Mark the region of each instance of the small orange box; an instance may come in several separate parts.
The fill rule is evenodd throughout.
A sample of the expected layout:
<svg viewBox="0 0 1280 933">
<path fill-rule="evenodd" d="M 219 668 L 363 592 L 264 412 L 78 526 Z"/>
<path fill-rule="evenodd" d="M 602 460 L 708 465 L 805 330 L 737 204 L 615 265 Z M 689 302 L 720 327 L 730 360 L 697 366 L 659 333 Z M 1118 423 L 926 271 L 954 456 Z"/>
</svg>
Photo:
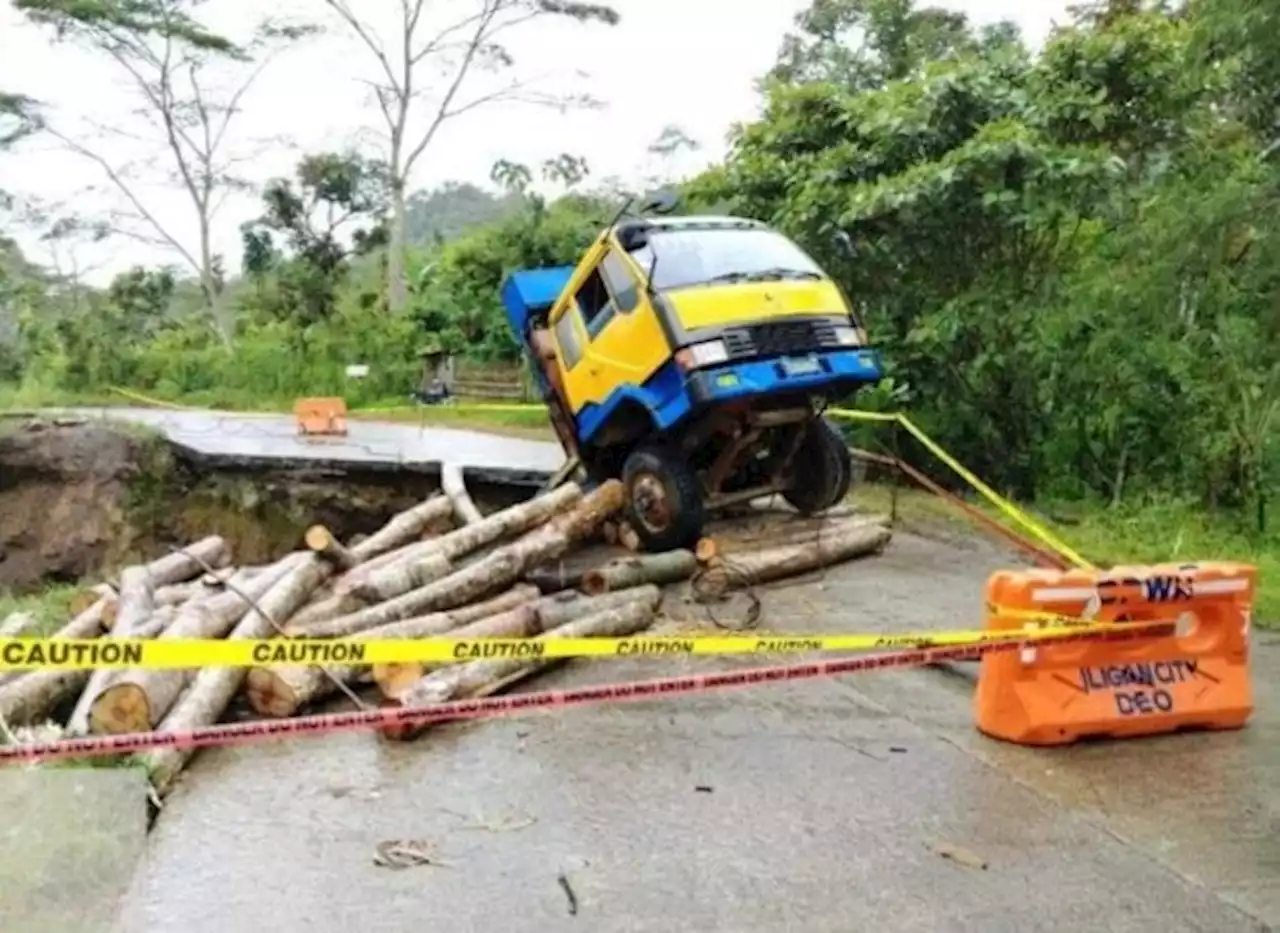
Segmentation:
<svg viewBox="0 0 1280 933">
<path fill-rule="evenodd" d="M 1244 727 L 1253 710 L 1248 646 L 1257 572 L 1254 566 L 1231 562 L 1116 567 L 1106 571 L 1001 570 L 987 580 L 985 630 L 1022 629 L 1026 612 L 1048 612 L 1095 622 L 1176 622 L 1174 632 L 1125 640 L 1080 641 L 1059 645 L 1050 644 L 983 656 L 974 710 L 977 728 L 987 735 L 1026 745 L 1061 745 L 1093 737 L 1132 737 L 1195 729 L 1232 729 Z"/>
<path fill-rule="evenodd" d="M 332 435 L 345 436 L 347 432 L 347 409 L 344 399 L 332 397 L 302 398 L 296 401 L 294 411 L 299 433 L 303 435 Z"/>
</svg>

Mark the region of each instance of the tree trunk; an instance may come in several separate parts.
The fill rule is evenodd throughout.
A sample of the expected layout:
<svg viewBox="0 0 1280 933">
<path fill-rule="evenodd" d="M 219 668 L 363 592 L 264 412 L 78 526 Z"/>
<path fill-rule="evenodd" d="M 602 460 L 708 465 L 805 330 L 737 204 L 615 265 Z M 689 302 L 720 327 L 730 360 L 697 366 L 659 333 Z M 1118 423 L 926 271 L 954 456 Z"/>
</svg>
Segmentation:
<svg viewBox="0 0 1280 933">
<path fill-rule="evenodd" d="M 420 566 L 426 574 L 437 570 L 441 559 L 449 563 L 502 539 L 526 532 L 577 506 L 583 499 L 581 488 L 572 483 L 494 514 L 476 523 L 460 528 L 424 545 L 413 557 L 380 569 L 355 585 L 353 593 L 365 603 L 374 603 L 392 599 L 428 584 L 431 578 L 417 582 Z"/>
<path fill-rule="evenodd" d="M 193 673 L 190 669 L 139 669 L 128 669 L 89 702 L 89 730 L 95 734 L 115 734 L 145 731 L 154 727 L 168 711 L 181 693 Z M 212 639 L 224 637 L 250 608 L 250 601 L 259 602 L 283 578 L 289 575 L 312 555 L 294 552 L 236 592 L 229 592 L 184 606 L 174 621 L 160 636 L 160 640 L 185 639 Z"/>
<path fill-rule="evenodd" d="M 17 612 L 11 614 L 0 621 L 0 638 L 13 638 L 20 637 L 38 624 L 39 620 L 37 616 L 29 612 Z"/>
<path fill-rule="evenodd" d="M 357 583 L 366 578 L 374 568 L 399 562 L 423 547 L 423 542 L 414 540 L 433 525 L 448 519 L 452 514 L 452 504 L 446 496 L 435 496 L 396 516 L 377 532 L 347 548 L 360 562 L 336 580 L 332 592 L 315 599 L 296 613 L 290 624 L 293 629 L 301 631 L 311 624 L 358 610 L 365 604 L 351 593 Z"/>
<path fill-rule="evenodd" d="M 813 571 L 834 564 L 878 552 L 892 539 L 892 531 L 883 525 L 859 522 L 834 526 L 817 540 L 732 555 L 726 562 L 708 568 L 704 577 L 711 593 L 725 592 L 736 587 L 760 584 Z"/>
<path fill-rule="evenodd" d="M 693 552 L 684 549 L 619 559 L 583 574 L 581 588 L 586 594 L 595 595 L 648 583 L 663 585 L 690 578 L 698 568 L 698 562 Z"/>
<path fill-rule="evenodd" d="M 386 255 L 387 271 L 387 290 L 388 308 L 391 314 L 396 315 L 404 313 L 408 305 L 408 292 L 405 273 L 407 234 L 407 219 L 405 183 L 404 178 L 393 178 L 391 193 L 392 206 Z"/>
<path fill-rule="evenodd" d="M 122 571 L 117 613 L 112 629 L 112 635 L 116 637 L 126 637 L 147 619 L 155 609 L 146 568 L 142 566 L 130 566 Z"/>
<path fill-rule="evenodd" d="M 358 558 L 337 540 L 330 530 L 322 525 L 314 525 L 308 528 L 304 536 L 305 543 L 309 549 L 330 564 L 337 570 L 349 570 L 358 564 Z"/>
<path fill-rule="evenodd" d="M 250 669 L 247 680 L 247 695 L 254 710 L 263 716 L 284 717 L 293 715 L 304 706 L 338 691 L 337 683 L 352 683 L 368 670 L 364 665 L 321 666 L 276 665 Z M 506 611 L 536 598 L 537 592 L 531 587 L 516 587 L 506 593 L 491 600 L 459 608 L 447 613 L 438 613 L 409 619 L 364 631 L 352 637 L 358 640 L 403 639 L 429 637 L 442 634 L 470 622 Z"/>
<path fill-rule="evenodd" d="M 642 543 L 638 534 L 630 524 L 624 522 L 619 525 L 618 538 L 618 543 L 631 552 L 639 552 L 642 548 Z"/>
<path fill-rule="evenodd" d="M 427 675 L 390 703 L 409 708 L 425 708 L 451 700 L 487 693 L 545 669 L 562 659 L 529 660 L 524 659 L 470 662 L 441 669 Z M 600 611 L 536 636 L 537 641 L 590 637 L 625 637 L 647 628 L 654 621 L 654 608 L 646 602 L 635 602 L 621 607 Z M 410 739 L 426 730 L 420 725 L 382 730 L 389 738 Z"/>
<path fill-rule="evenodd" d="M 452 505 L 446 496 L 433 496 L 416 506 L 398 514 L 378 531 L 351 548 L 363 562 L 381 555 L 417 538 L 422 532 L 432 525 L 446 520 L 452 513 Z"/>
<path fill-rule="evenodd" d="M 624 606 L 634 602 L 642 602 L 648 604 L 656 611 L 662 601 L 662 592 L 657 585 L 647 584 L 628 589 L 622 589 L 596 596 L 589 596 L 579 593 L 564 593 L 543 597 L 536 605 L 541 631 L 548 631 L 595 613 Z"/>
<path fill-rule="evenodd" d="M 65 733 L 69 736 L 83 736 L 89 732 L 89 712 L 93 699 L 109 686 L 119 681 L 126 672 L 113 668 L 94 670 L 90 675 L 72 711 L 68 716 Z M 127 633 L 122 632 L 118 625 L 106 637 L 115 637 L 145 639 L 155 638 L 176 619 L 180 607 L 173 605 L 159 607 L 145 620 Z"/>
<path fill-rule="evenodd" d="M 477 621 L 448 632 L 451 638 L 526 638 L 539 633 L 537 614 L 533 606 L 528 604 Z M 446 665 L 421 661 L 407 661 L 394 663 L 374 665 L 371 672 L 374 680 L 384 697 L 394 699 L 411 688 L 428 671 Z"/>
<path fill-rule="evenodd" d="M 528 637 L 562 627 L 591 615 L 636 604 L 645 604 L 654 612 L 661 601 L 661 591 L 655 586 L 649 585 L 618 591 L 610 597 L 569 599 L 553 597 L 539 599 L 529 607 L 533 613 L 528 620 L 505 619 L 498 617 L 481 621 L 451 633 L 453 638 Z M 389 699 L 396 699 L 431 670 L 443 666 L 427 662 L 404 662 L 396 664 L 374 665 L 373 678 L 383 696 Z"/>
<path fill-rule="evenodd" d="M 226 541 L 218 536 L 209 536 L 185 547 L 182 552 L 175 552 L 154 560 L 143 568 L 152 588 L 184 581 L 205 573 L 204 563 L 214 568 L 224 568 L 230 561 L 230 554 Z"/>
<path fill-rule="evenodd" d="M 233 640 L 257 640 L 269 638 L 276 633 L 279 621 L 288 617 L 305 601 L 310 592 L 332 573 L 333 566 L 317 555 L 309 555 L 298 566 L 275 583 L 239 621 L 228 637 Z M 207 667 L 199 670 L 184 693 L 160 723 L 158 732 L 180 732 L 214 724 L 218 721 L 245 680 L 247 669 L 242 667 Z M 171 790 L 178 775 L 195 749 L 154 749 L 142 758 L 157 792 L 162 797 Z"/>
<path fill-rule="evenodd" d="M 454 464 L 444 464 L 441 470 L 442 488 L 452 504 L 455 515 L 463 526 L 476 524 L 484 519 L 466 489 L 462 470 Z"/>
<path fill-rule="evenodd" d="M 439 580 L 360 611 L 309 627 L 305 634 L 314 637 L 341 637 L 426 612 L 445 610 L 470 603 L 509 586 L 532 567 L 557 558 L 578 542 L 591 536 L 609 515 L 621 508 L 625 493 L 620 482 L 612 479 L 581 499 L 573 509 L 550 524 L 530 532 L 513 542 L 493 551 L 485 557 Z M 461 530 L 465 532 L 482 527 L 481 523 Z M 554 493 L 539 498 L 551 498 Z"/>
<path fill-rule="evenodd" d="M 150 580 L 147 568 L 143 566 L 132 566 L 124 569 L 120 576 L 120 591 L 116 615 L 107 638 L 134 638 L 157 609 L 150 586 Z M 101 669 L 91 671 L 79 698 L 68 719 L 67 730 L 71 736 L 85 735 L 89 726 L 89 713 L 92 702 L 106 688 L 117 681 L 124 672 L 117 669 Z M 190 569 L 192 575 L 200 571 L 198 565 L 188 557 L 183 557 L 179 571 Z M 175 561 L 172 566 L 179 567 Z"/>
<path fill-rule="evenodd" d="M 47 719 L 55 708 L 64 700 L 86 684 L 91 674 L 90 670 L 37 670 L 32 672 L 10 674 L 11 679 L 0 682 L 0 719 L 12 725 L 34 725 Z M 53 636 L 62 639 L 88 639 L 97 637 L 103 632 L 102 621 L 105 609 L 114 602 L 114 597 L 103 597 L 91 607 L 78 615 Z"/>
<path fill-rule="evenodd" d="M 525 579 L 536 586 L 543 594 L 551 594 L 580 587 L 585 572 L 581 570 L 570 572 L 561 561 L 558 566 L 554 568 L 545 567 L 535 568 L 525 575 Z"/>
</svg>

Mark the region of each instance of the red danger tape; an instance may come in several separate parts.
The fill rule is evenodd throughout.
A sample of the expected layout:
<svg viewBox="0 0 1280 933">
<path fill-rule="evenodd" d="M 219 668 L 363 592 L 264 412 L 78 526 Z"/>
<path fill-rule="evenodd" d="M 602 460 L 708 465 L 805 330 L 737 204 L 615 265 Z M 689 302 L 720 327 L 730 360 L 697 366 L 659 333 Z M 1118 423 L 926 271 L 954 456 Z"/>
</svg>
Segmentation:
<svg viewBox="0 0 1280 933">
<path fill-rule="evenodd" d="M 706 691 L 897 668 L 916 667 L 1045 645 L 1043 640 L 1033 639 L 885 653 L 875 655 L 642 681 L 447 702 L 429 707 L 388 708 L 212 726 L 183 731 L 139 733 L 91 737 L 36 744 L 0 747 L 0 763 L 32 762 L 123 754 L 159 749 L 193 749 L 244 744 L 290 735 L 308 735 L 373 728 L 395 730 L 447 721 L 505 715 L 539 709 L 663 698 Z M 1126 640 L 1152 636 L 1145 626 L 1139 631 L 1091 633 L 1053 638 L 1053 644 L 1098 640 Z"/>
</svg>

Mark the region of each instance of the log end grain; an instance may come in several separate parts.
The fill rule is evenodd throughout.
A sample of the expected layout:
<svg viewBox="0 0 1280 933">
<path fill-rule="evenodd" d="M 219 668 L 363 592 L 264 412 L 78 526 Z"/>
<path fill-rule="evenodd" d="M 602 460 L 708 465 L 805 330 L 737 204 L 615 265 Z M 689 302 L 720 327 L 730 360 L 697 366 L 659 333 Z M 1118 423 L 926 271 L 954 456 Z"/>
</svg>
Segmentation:
<svg viewBox="0 0 1280 933">
<path fill-rule="evenodd" d="M 416 683 L 425 674 L 426 666 L 423 662 L 397 662 L 372 666 L 371 675 L 383 697 L 392 700 L 397 699 Z"/>
<path fill-rule="evenodd" d="M 248 700 L 254 711 L 261 715 L 276 718 L 291 716 L 298 708 L 299 704 L 292 688 L 287 679 L 276 669 L 261 667 L 251 669 L 246 676 L 245 692 Z"/>
<path fill-rule="evenodd" d="M 631 525 L 625 523 L 619 526 L 618 542 L 629 551 L 638 552 L 643 548 L 639 535 Z"/>
<path fill-rule="evenodd" d="M 152 728 L 149 699 L 145 691 L 137 685 L 129 682 L 120 682 L 107 687 L 91 703 L 88 716 L 90 732 L 96 735 L 144 732 Z"/>
<path fill-rule="evenodd" d="M 715 560 L 720 554 L 720 549 L 716 540 L 711 537 L 702 537 L 698 541 L 695 547 L 695 557 L 700 564 L 708 564 Z"/>
</svg>

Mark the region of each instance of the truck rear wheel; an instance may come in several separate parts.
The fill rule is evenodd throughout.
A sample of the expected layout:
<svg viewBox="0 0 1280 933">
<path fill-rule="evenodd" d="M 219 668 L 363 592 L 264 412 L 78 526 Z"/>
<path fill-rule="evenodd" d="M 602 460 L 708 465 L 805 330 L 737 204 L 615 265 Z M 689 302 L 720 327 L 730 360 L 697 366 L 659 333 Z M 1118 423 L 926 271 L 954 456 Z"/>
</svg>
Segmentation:
<svg viewBox="0 0 1280 933">
<path fill-rule="evenodd" d="M 810 514 L 830 508 L 843 500 L 851 486 L 852 472 L 851 458 L 847 445 L 838 430 L 825 419 L 817 418 L 809 423 L 792 463 L 790 488 L 783 494 L 786 501 L 803 514 Z"/>
<path fill-rule="evenodd" d="M 647 552 L 661 552 L 694 545 L 701 534 L 704 518 L 704 511 L 698 480 L 690 465 L 678 451 L 667 445 L 645 444 L 632 451 L 625 460 L 622 473 L 627 495 L 626 509 L 629 520 Z"/>
</svg>

